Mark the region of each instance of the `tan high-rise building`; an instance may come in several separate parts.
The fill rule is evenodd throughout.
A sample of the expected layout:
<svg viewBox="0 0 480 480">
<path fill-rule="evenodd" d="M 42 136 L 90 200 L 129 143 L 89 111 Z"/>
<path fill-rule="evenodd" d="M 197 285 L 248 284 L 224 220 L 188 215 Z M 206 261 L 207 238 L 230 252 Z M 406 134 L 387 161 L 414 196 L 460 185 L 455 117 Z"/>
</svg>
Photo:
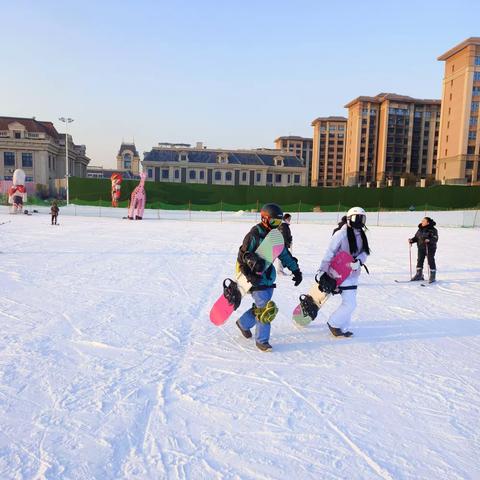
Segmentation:
<svg viewBox="0 0 480 480">
<path fill-rule="evenodd" d="M 313 144 L 312 138 L 307 138 L 299 136 L 282 136 L 274 140 L 275 148 L 282 151 L 294 153 L 292 154 L 302 160 L 307 172 L 307 185 L 310 185 L 311 167 Z"/>
<path fill-rule="evenodd" d="M 438 160 L 437 178 L 445 183 L 474 183 L 480 181 L 480 121 L 479 117 L 480 103 L 480 37 L 471 37 L 440 56 L 438 60 L 445 61 L 445 69 L 442 93 L 442 103 Z"/>
<path fill-rule="evenodd" d="M 409 173 L 413 174 L 418 178 L 423 178 L 436 173 L 436 164 L 441 100 L 416 99 L 408 96 L 387 93 L 381 93 L 374 97 L 360 96 L 344 106 L 349 109 L 347 128 L 347 138 L 344 180 L 345 185 L 364 185 L 369 182 L 378 182 L 382 184 L 390 180 L 394 184 L 400 184 L 399 179 Z"/>
<path fill-rule="evenodd" d="M 314 120 L 311 125 L 314 127 L 313 144 L 313 150 L 310 186 L 339 186 L 343 185 L 343 168 L 345 156 L 345 136 L 347 123 L 347 119 L 343 117 L 329 116 L 331 117 L 320 117 Z"/>
</svg>

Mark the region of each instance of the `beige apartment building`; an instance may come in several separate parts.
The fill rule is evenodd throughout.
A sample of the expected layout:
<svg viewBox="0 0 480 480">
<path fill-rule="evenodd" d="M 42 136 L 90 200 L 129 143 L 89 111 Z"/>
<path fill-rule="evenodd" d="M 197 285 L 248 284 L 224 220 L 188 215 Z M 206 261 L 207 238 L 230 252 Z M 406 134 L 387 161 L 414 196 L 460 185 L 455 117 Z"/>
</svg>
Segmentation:
<svg viewBox="0 0 480 480">
<path fill-rule="evenodd" d="M 343 186 L 343 170 L 345 155 L 345 148 L 347 121 L 346 117 L 330 116 L 328 117 L 320 117 L 314 120 L 311 125 L 314 127 L 313 142 L 313 150 L 310 181 L 310 186 Z"/>
<path fill-rule="evenodd" d="M 437 177 L 444 183 L 475 183 L 480 182 L 480 121 L 479 117 L 480 103 L 480 37 L 471 37 L 451 49 L 437 59 L 445 62 L 445 70 L 443 82 Z"/>
<path fill-rule="evenodd" d="M 440 119 L 440 100 L 419 99 L 391 93 L 381 93 L 374 97 L 360 96 L 344 106 L 348 108 L 347 141 L 345 154 L 344 185 L 368 185 L 375 182 L 379 185 L 399 185 L 401 178 L 410 173 L 419 178 L 435 175 Z"/>
<path fill-rule="evenodd" d="M 311 179 L 311 167 L 313 148 L 313 139 L 299 136 L 281 136 L 274 140 L 275 149 L 291 153 L 298 158 L 302 159 L 303 163 L 307 170 L 307 185 L 310 185 Z"/>
<path fill-rule="evenodd" d="M 252 186 L 304 186 L 306 181 L 306 170 L 301 159 L 290 153 L 276 150 L 238 150 L 208 149 L 199 142 L 194 148 L 188 144 L 161 143 L 150 151 L 145 153 L 142 163 L 143 171 L 147 173 L 147 180 L 161 182 L 210 184 L 235 186 L 239 185 Z"/>
<path fill-rule="evenodd" d="M 0 117 L 0 180 L 12 181 L 14 169 L 20 168 L 24 170 L 26 175 L 26 182 L 32 182 L 37 184 L 48 185 L 51 189 L 55 189 L 55 179 L 65 179 L 66 170 L 65 155 L 66 157 L 65 135 L 58 132 L 51 121 L 39 121 L 34 118 L 6 117 Z M 84 145 L 75 145 L 69 134 L 69 172 L 71 176 L 85 177 L 90 159 L 86 155 L 86 149 Z"/>
</svg>

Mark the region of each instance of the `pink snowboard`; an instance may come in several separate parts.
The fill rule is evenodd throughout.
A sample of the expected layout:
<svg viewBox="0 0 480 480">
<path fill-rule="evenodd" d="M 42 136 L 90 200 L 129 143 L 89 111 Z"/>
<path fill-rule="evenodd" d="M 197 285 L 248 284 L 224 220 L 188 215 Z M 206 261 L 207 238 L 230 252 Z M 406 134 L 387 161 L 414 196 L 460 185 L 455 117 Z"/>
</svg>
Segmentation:
<svg viewBox="0 0 480 480">
<path fill-rule="evenodd" d="M 210 319 L 212 323 L 218 326 L 222 325 L 230 316 L 234 310 L 234 305 L 229 303 L 227 299 L 222 294 L 215 303 L 212 308 L 210 312 Z"/>
<path fill-rule="evenodd" d="M 317 280 L 308 293 L 300 296 L 300 302 L 295 308 L 292 314 L 292 317 L 295 323 L 301 326 L 306 326 L 314 319 L 318 311 L 328 299 L 331 296 L 319 290 Z M 337 287 L 342 284 L 345 279 L 350 275 L 351 271 L 350 263 L 354 261 L 353 257 L 347 252 L 341 251 L 332 259 L 328 273 L 332 277 L 336 279 Z"/>
</svg>

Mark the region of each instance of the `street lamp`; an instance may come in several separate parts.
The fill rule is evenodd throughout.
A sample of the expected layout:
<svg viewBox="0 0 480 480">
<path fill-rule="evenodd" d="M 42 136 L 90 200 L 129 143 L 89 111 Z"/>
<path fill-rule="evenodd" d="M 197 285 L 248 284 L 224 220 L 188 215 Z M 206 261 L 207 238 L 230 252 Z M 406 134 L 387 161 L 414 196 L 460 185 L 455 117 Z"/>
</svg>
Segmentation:
<svg viewBox="0 0 480 480">
<path fill-rule="evenodd" d="M 74 121 L 74 119 L 70 118 L 60 117 L 59 120 L 64 123 L 65 123 L 65 137 L 66 159 L 66 198 L 67 206 L 69 203 L 69 165 L 68 144 L 68 124 Z"/>
</svg>

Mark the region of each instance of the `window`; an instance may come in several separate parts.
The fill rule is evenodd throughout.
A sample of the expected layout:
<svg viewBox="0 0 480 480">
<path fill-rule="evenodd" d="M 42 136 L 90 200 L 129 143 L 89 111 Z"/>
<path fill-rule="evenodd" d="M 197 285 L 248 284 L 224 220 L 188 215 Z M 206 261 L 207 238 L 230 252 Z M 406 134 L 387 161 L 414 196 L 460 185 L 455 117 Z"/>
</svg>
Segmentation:
<svg viewBox="0 0 480 480">
<path fill-rule="evenodd" d="M 25 179 L 26 182 L 32 182 L 34 181 L 33 176 L 26 176 Z"/>
<path fill-rule="evenodd" d="M 256 176 L 256 182 L 259 183 L 261 182 L 261 173 L 258 173 L 257 171 Z"/>
<path fill-rule="evenodd" d="M 192 180 L 196 179 L 196 170 L 189 170 L 189 178 Z"/>
<path fill-rule="evenodd" d="M 468 136 L 469 140 L 475 140 L 476 138 L 476 131 L 469 131 L 469 132 Z"/>
<path fill-rule="evenodd" d="M 479 109 L 479 102 L 472 102 L 471 105 L 471 111 L 474 112 L 478 111 Z"/>
<path fill-rule="evenodd" d="M 188 154 L 184 152 L 183 152 L 179 154 L 179 161 L 182 162 L 188 162 Z"/>
<path fill-rule="evenodd" d="M 243 182 L 247 181 L 247 172 L 242 172 L 242 180 Z M 259 181 L 259 174 L 257 174 L 257 181 Z"/>
<path fill-rule="evenodd" d="M 167 169 L 162 169 L 162 179 L 168 179 L 169 177 L 169 170 Z"/>
<path fill-rule="evenodd" d="M 475 146 L 468 146 L 467 149 L 467 153 L 468 155 L 472 155 L 475 154 Z"/>
<path fill-rule="evenodd" d="M 214 177 L 216 181 L 221 181 L 222 179 L 222 172 L 220 171 L 215 171 L 215 173 Z"/>
<path fill-rule="evenodd" d="M 148 178 L 153 178 L 153 168 L 148 168 L 147 171 Z"/>
<path fill-rule="evenodd" d="M 271 184 L 273 179 L 273 175 L 271 173 L 267 173 L 267 184 Z"/>
<path fill-rule="evenodd" d="M 480 72 L 474 72 L 473 79 L 475 81 L 480 81 Z"/>
<path fill-rule="evenodd" d="M 199 178 L 202 180 L 204 180 L 205 176 L 205 174 L 204 170 L 201 170 L 199 173 Z"/>
<path fill-rule="evenodd" d="M 15 139 L 21 139 L 21 132 L 17 131 L 15 131 L 14 134 Z"/>
<path fill-rule="evenodd" d="M 280 174 L 276 174 L 275 177 L 275 182 L 277 183 L 281 183 L 282 181 L 282 175 Z"/>
<path fill-rule="evenodd" d="M 225 176 L 225 180 L 227 181 L 231 181 L 232 179 L 232 172 L 226 172 Z"/>
<path fill-rule="evenodd" d="M 9 167 L 14 167 L 15 165 L 15 153 L 13 152 L 4 152 L 4 166 Z"/>
<path fill-rule="evenodd" d="M 296 175 L 298 174 L 294 175 L 294 182 L 295 184 L 299 184 L 300 182 L 300 175 Z"/>
<path fill-rule="evenodd" d="M 470 117 L 470 121 L 469 122 L 470 126 L 476 126 L 477 124 L 477 117 Z"/>
<path fill-rule="evenodd" d="M 475 64 L 476 66 L 480 66 L 480 56 L 475 56 Z"/>
<path fill-rule="evenodd" d="M 179 179 L 180 171 L 177 169 L 175 169 L 174 173 L 174 177 L 175 179 Z"/>
<path fill-rule="evenodd" d="M 33 166 L 33 157 L 32 153 L 22 153 L 22 167 L 27 168 L 32 168 Z"/>
<path fill-rule="evenodd" d="M 480 96 L 480 87 L 478 86 L 474 86 L 472 90 L 472 95 L 475 96 Z"/>
<path fill-rule="evenodd" d="M 123 156 L 123 168 L 127 170 L 130 170 L 132 166 L 132 159 L 131 154 L 127 153 L 126 152 Z"/>
</svg>

